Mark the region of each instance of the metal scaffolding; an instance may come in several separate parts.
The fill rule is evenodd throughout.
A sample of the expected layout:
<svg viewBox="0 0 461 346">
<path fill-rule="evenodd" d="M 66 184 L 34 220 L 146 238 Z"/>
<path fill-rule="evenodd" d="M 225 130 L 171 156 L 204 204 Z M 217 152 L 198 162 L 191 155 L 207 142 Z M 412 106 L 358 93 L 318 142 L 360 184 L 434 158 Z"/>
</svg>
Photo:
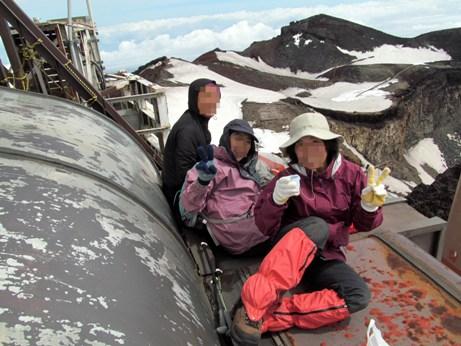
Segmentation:
<svg viewBox="0 0 461 346">
<path fill-rule="evenodd" d="M 29 18 L 13 0 L 0 0 L 0 33 L 11 64 L 11 72 L 6 71 L 2 63 L 0 70 L 0 75 L 4 75 L 0 84 L 20 89 L 63 97 L 86 105 L 109 117 L 136 138 L 156 166 L 161 167 L 162 160 L 160 152 L 153 147 L 143 136 L 139 135 L 106 99 L 102 95 L 100 91 L 104 86 L 104 79 L 102 65 L 97 44 L 96 31 L 91 17 L 74 17 L 71 24 L 72 30 L 65 31 L 66 20 L 56 20 L 43 23 L 41 28 Z M 74 60 L 69 59 L 69 47 L 75 47 Z"/>
</svg>

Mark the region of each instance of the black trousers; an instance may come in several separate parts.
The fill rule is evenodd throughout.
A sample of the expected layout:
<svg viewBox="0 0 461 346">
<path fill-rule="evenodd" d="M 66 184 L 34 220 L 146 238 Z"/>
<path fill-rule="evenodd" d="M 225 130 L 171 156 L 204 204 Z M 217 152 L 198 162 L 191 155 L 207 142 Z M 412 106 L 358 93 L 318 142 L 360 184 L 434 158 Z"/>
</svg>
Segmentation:
<svg viewBox="0 0 461 346">
<path fill-rule="evenodd" d="M 236 257 L 259 256 L 265 256 L 282 237 L 295 227 L 302 229 L 305 233 L 316 245 L 319 250 L 314 260 L 306 270 L 301 282 L 305 286 L 314 291 L 327 288 L 336 291 L 340 297 L 344 299 L 348 307 L 350 313 L 356 312 L 366 308 L 370 300 L 371 296 L 368 286 L 365 282 L 349 265 L 342 261 L 338 260 L 327 260 L 322 257 L 322 251 L 328 239 L 329 235 L 328 224 L 322 219 L 318 217 L 309 217 L 297 221 L 281 228 L 277 234 L 271 239 L 252 248 L 242 255 L 232 255 Z"/>
<path fill-rule="evenodd" d="M 329 236 L 328 225 L 324 220 L 318 217 L 308 217 L 283 227 L 272 240 L 272 246 L 282 238 L 287 233 L 295 227 L 301 228 L 305 233 L 316 245 L 319 250 L 316 257 L 307 269 L 302 279 L 302 283 L 306 285 L 313 290 L 319 290 L 327 288 L 336 291 L 340 297 L 344 299 L 348 307 L 350 313 L 359 311 L 367 307 L 371 296 L 368 286 L 365 282 L 349 265 L 342 261 L 338 260 L 327 260 L 323 258 L 321 250 L 324 248 Z"/>
</svg>

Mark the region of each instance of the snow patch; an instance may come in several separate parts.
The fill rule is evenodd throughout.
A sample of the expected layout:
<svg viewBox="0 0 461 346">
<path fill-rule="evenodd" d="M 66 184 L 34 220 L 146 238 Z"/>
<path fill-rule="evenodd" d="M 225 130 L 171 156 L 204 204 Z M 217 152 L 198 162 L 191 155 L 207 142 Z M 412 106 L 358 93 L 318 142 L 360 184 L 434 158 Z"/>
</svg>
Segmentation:
<svg viewBox="0 0 461 346">
<path fill-rule="evenodd" d="M 433 138 L 425 138 L 417 144 L 408 150 L 404 156 L 408 163 L 414 167 L 415 167 L 418 172 L 419 176 L 421 180 L 424 184 L 429 185 L 433 183 L 434 179 L 423 167 L 424 164 L 429 166 L 439 173 L 443 172 L 447 169 L 447 165 L 440 150 L 436 144 L 434 143 Z"/>
<path fill-rule="evenodd" d="M 293 35 L 294 44 L 298 47 L 299 47 L 300 41 L 302 34 L 303 33 L 300 33 Z"/>
<path fill-rule="evenodd" d="M 209 129 L 212 135 L 212 143 L 218 143 L 224 127 L 231 119 L 242 119 L 241 103 L 246 100 L 254 102 L 265 103 L 275 102 L 286 97 L 281 93 L 262 89 L 245 85 L 224 77 L 210 70 L 204 66 L 199 66 L 186 62 L 175 59 L 171 59 L 168 71 L 175 76 L 170 81 L 188 84 L 199 78 L 208 78 L 215 81 L 220 85 L 222 85 L 221 92 L 223 96 L 216 115 L 209 120 Z M 168 111 L 170 124 L 174 124 L 184 112 L 187 108 L 188 91 L 188 87 L 173 87 L 165 88 L 166 96 L 168 100 Z"/>
<path fill-rule="evenodd" d="M 323 81 L 327 81 L 327 78 L 316 78 L 322 74 L 327 71 L 323 71 L 318 73 L 312 73 L 301 71 L 293 72 L 288 68 L 276 68 L 269 65 L 259 56 L 257 60 L 247 57 L 246 57 L 234 52 L 216 52 L 217 59 L 221 61 L 228 62 L 236 65 L 250 68 L 258 71 L 276 75 L 307 79 L 314 80 L 314 79 Z M 306 45 L 313 40 L 307 40 L 304 45 Z"/>
<path fill-rule="evenodd" d="M 415 65 L 420 64 L 424 64 L 430 62 L 445 60 L 450 60 L 452 59 L 450 55 L 442 49 L 438 49 L 432 46 L 415 48 L 409 47 L 405 47 L 402 45 L 393 45 L 385 44 L 379 47 L 375 47 L 372 51 L 349 51 L 337 46 L 337 49 L 343 53 L 356 57 L 352 64 L 358 65 L 379 64 L 411 64 Z"/>
<path fill-rule="evenodd" d="M 383 183 L 388 187 L 388 192 L 394 193 L 401 196 L 404 196 L 410 193 L 411 191 L 410 185 L 406 182 L 397 179 L 389 175 Z M 361 153 L 359 153 L 357 149 L 345 141 L 343 143 L 345 147 L 346 147 L 350 150 L 360 159 L 362 168 L 368 165 L 372 163 L 365 158 Z M 376 173 L 380 174 L 379 168 Z"/>
<path fill-rule="evenodd" d="M 288 88 L 282 91 L 287 96 L 297 98 L 307 104 L 316 107 L 351 112 L 374 112 L 381 111 L 388 108 L 392 105 L 392 101 L 386 97 L 391 95 L 388 91 L 381 90 L 395 81 L 386 81 L 388 82 L 372 83 L 368 82 L 364 83 L 358 83 L 338 82 L 326 87 L 312 89 Z M 310 92 L 310 96 L 304 97 L 295 96 L 304 91 Z"/>
<path fill-rule="evenodd" d="M 287 141 L 289 138 L 288 131 L 280 132 L 275 132 L 271 130 L 258 128 L 254 128 L 254 132 L 259 141 L 258 145 L 259 145 L 259 152 L 276 153 L 280 153 L 280 148 L 279 150 L 280 145 Z"/>
</svg>

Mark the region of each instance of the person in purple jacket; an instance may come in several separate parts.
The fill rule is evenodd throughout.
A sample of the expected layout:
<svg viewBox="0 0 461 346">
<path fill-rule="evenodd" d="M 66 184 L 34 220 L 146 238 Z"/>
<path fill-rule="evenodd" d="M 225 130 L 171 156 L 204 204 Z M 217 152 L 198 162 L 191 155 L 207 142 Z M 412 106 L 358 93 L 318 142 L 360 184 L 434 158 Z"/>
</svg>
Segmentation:
<svg viewBox="0 0 461 346">
<path fill-rule="evenodd" d="M 241 292 L 242 306 L 236 309 L 230 334 L 236 344 L 256 346 L 263 332 L 283 330 L 294 326 L 307 329 L 316 328 L 337 322 L 366 307 L 370 298 L 370 292 L 365 282 L 345 261 L 345 255 L 341 248 L 349 243 L 349 227 L 353 224 L 357 231 L 369 231 L 379 226 L 383 220 L 382 207 L 386 194 L 382 181 L 388 173 L 387 171 L 375 181 L 373 168 L 369 170 L 368 185 L 366 176 L 360 167 L 344 158 L 339 152 L 339 145 L 342 140 L 342 135 L 331 132 L 326 118 L 318 113 L 305 113 L 296 117 L 290 124 L 289 140 L 281 146 L 281 150 L 290 160 L 289 167 L 272 180 L 262 191 L 255 206 L 255 221 L 261 232 L 277 242 L 262 262 L 257 272 L 246 281 Z M 303 279 L 313 288 L 313 292 L 283 297 L 284 292 L 297 286 Z"/>
<path fill-rule="evenodd" d="M 183 219 L 189 215 L 199 214 L 205 220 L 207 229 L 215 245 L 222 247 L 229 253 L 237 255 L 247 253 L 251 249 L 253 253 L 267 253 L 269 244 L 265 242 L 269 237 L 261 233 L 256 225 L 254 217 L 254 207 L 261 188 L 261 179 L 256 170 L 258 155 L 255 144 L 257 140 L 251 127 L 245 120 L 235 119 L 227 124 L 220 139 L 219 147 L 208 146 L 200 147 L 198 151 L 201 159 L 187 174 L 180 198 L 180 208 Z"/>
</svg>

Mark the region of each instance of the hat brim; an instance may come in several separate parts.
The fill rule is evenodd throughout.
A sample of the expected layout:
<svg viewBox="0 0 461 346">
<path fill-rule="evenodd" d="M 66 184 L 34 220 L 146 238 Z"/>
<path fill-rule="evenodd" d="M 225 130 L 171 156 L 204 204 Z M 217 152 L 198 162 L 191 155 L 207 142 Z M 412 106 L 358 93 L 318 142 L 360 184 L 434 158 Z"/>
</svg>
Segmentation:
<svg viewBox="0 0 461 346">
<path fill-rule="evenodd" d="M 314 137 L 322 140 L 326 140 L 339 139 L 342 143 L 343 137 L 340 135 L 327 130 L 307 128 L 292 137 L 278 148 L 285 154 L 285 150 L 289 147 L 294 144 L 302 138 L 308 136 Z"/>
</svg>

